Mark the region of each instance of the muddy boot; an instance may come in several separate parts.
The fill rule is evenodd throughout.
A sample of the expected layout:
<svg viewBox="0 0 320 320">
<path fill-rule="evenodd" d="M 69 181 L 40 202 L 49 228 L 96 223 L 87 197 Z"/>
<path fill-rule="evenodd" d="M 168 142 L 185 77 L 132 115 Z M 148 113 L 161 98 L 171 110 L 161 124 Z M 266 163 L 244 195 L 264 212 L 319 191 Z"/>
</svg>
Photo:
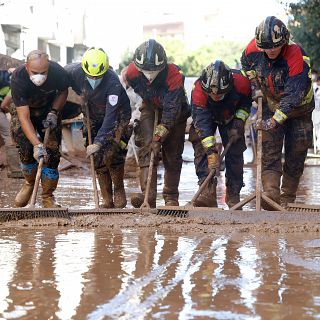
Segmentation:
<svg viewBox="0 0 320 320">
<path fill-rule="evenodd" d="M 179 174 L 175 172 L 171 172 L 171 170 L 166 170 L 164 178 L 163 197 L 165 202 L 165 206 L 179 206 L 179 202 L 178 200 L 179 196 L 178 185 L 179 187 L 180 178 L 180 174 Z"/>
<path fill-rule="evenodd" d="M 5 146 L 6 155 L 7 163 L 7 177 L 10 178 L 23 178 L 24 176 L 20 167 L 19 155 L 17 146 L 12 145 L 7 145 L 9 146 Z"/>
<path fill-rule="evenodd" d="M 141 167 L 140 170 L 139 176 L 140 180 L 140 185 L 143 193 L 135 194 L 131 197 L 131 204 L 136 208 L 140 208 L 144 201 L 144 197 L 149 167 Z M 149 196 L 148 198 L 148 202 L 151 208 L 155 208 L 156 206 L 157 184 L 157 168 L 158 167 L 154 166 L 152 172 L 152 173 Z"/>
<path fill-rule="evenodd" d="M 112 186 L 112 182 L 111 177 L 109 172 L 105 167 L 104 170 L 96 170 L 97 174 L 98 181 L 100 186 L 100 189 L 104 203 L 100 206 L 103 208 L 114 208 L 113 197 Z"/>
<path fill-rule="evenodd" d="M 229 184 L 226 187 L 226 194 L 225 201 L 229 208 L 229 209 L 240 202 L 240 194 L 241 186 L 240 189 L 237 185 Z M 242 208 L 237 209 L 240 210 L 242 210 Z"/>
<path fill-rule="evenodd" d="M 194 206 L 197 207 L 217 207 L 216 184 L 216 182 L 214 181 L 210 181 L 203 191 L 200 194 L 196 200 L 195 199 Z M 202 181 L 200 185 L 201 185 L 203 181 Z"/>
<path fill-rule="evenodd" d="M 144 195 L 141 193 L 136 193 L 138 194 L 134 194 L 131 198 L 131 203 L 134 208 L 140 208 L 144 201 Z"/>
<path fill-rule="evenodd" d="M 298 188 L 299 182 L 300 179 L 298 178 L 293 177 L 286 174 L 283 174 L 282 181 L 280 203 L 283 208 L 287 207 L 288 203 L 292 203 L 295 201 L 296 197 L 296 193 Z"/>
<path fill-rule="evenodd" d="M 57 203 L 56 202 L 53 193 L 57 187 L 59 176 L 58 170 L 45 167 L 42 170 L 41 178 L 42 192 L 42 204 L 44 208 L 57 208 L 62 207 Z"/>
<path fill-rule="evenodd" d="M 277 203 L 280 204 L 280 183 L 281 175 L 280 173 L 275 171 L 267 170 L 262 173 L 262 177 L 263 193 L 268 197 Z M 261 204 L 263 209 L 271 211 L 274 211 L 275 209 L 264 201 L 262 200 Z"/>
<path fill-rule="evenodd" d="M 27 205 L 29 201 L 32 194 L 35 180 L 37 171 L 38 163 L 32 163 L 30 164 L 21 164 L 22 173 L 23 173 L 25 180 L 25 181 L 21 189 L 17 195 L 16 195 L 14 203 L 15 203 L 15 207 L 23 207 Z"/>
<path fill-rule="evenodd" d="M 124 187 L 124 163 L 113 168 L 112 166 L 110 169 L 110 173 L 113 184 L 114 190 L 114 204 L 115 208 L 124 208 L 127 204 L 126 195 Z"/>
</svg>

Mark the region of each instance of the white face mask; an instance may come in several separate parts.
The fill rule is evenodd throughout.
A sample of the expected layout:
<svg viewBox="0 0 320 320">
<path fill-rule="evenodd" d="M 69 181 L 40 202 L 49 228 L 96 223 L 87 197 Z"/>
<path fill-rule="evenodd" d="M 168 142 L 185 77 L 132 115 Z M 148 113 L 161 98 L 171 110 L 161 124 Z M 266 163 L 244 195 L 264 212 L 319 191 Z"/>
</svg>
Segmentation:
<svg viewBox="0 0 320 320">
<path fill-rule="evenodd" d="M 224 99 L 225 95 L 226 94 L 215 94 L 211 93 L 209 94 L 213 101 L 220 101 Z"/>
<path fill-rule="evenodd" d="M 37 86 L 41 86 L 46 80 L 47 79 L 47 75 L 37 74 L 35 74 L 30 76 L 30 80 Z"/>
<path fill-rule="evenodd" d="M 151 84 L 152 83 L 160 72 L 162 70 L 153 71 L 149 71 L 141 70 L 141 71 L 148 80 Z"/>
<path fill-rule="evenodd" d="M 96 79 L 92 79 L 88 77 L 87 78 L 87 79 L 89 83 L 93 90 L 101 83 L 102 79 L 103 78 Z"/>
</svg>

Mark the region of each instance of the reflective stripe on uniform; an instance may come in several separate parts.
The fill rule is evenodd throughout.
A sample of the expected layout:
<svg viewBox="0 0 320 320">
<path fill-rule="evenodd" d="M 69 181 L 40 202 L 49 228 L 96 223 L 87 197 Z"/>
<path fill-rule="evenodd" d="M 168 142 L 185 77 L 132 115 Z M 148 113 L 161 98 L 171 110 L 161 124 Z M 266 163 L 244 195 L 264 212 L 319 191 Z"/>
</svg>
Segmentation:
<svg viewBox="0 0 320 320">
<path fill-rule="evenodd" d="M 276 121 L 280 124 L 284 123 L 287 119 L 288 118 L 281 110 L 277 109 L 274 114 L 273 117 Z"/>
<path fill-rule="evenodd" d="M 235 114 L 235 118 L 241 119 L 244 123 L 246 121 L 249 116 L 249 114 L 246 110 L 242 109 L 238 109 Z"/>
<path fill-rule="evenodd" d="M 209 136 L 203 139 L 202 140 L 201 142 L 204 148 L 207 149 L 213 146 L 214 146 L 215 142 L 216 141 L 215 136 Z"/>
</svg>

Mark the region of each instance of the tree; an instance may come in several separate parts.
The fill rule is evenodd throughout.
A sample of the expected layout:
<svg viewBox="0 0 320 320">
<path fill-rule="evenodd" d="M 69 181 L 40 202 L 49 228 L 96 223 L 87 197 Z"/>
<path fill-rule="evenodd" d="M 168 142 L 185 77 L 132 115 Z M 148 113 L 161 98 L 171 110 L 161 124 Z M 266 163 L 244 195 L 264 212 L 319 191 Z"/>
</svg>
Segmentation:
<svg viewBox="0 0 320 320">
<path fill-rule="evenodd" d="M 132 52 L 128 49 L 126 49 L 126 50 L 123 54 L 121 58 L 121 62 L 119 63 L 119 67 L 117 71 L 119 75 L 123 68 L 124 68 L 130 64 L 132 62 L 134 53 Z"/>
<path fill-rule="evenodd" d="M 316 69 L 320 69 L 320 9 L 319 0 L 301 0 L 298 2 L 294 2 L 289 3 L 289 11 L 291 15 L 288 26 L 293 36 L 295 42 L 299 43 L 306 51 L 310 57 L 311 61 L 312 67 Z"/>
</svg>

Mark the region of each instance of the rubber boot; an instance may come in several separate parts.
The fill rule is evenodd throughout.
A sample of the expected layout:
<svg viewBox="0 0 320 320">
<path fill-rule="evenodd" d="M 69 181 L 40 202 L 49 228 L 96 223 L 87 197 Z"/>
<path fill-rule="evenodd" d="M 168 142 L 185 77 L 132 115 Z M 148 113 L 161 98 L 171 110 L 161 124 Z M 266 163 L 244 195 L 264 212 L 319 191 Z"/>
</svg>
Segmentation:
<svg viewBox="0 0 320 320">
<path fill-rule="evenodd" d="M 146 186 L 148 174 L 149 167 L 141 167 L 140 170 L 139 176 L 142 193 L 136 194 L 131 197 L 131 204 L 136 208 L 140 208 L 144 201 L 144 197 Z M 158 167 L 154 166 L 152 172 L 148 202 L 151 208 L 155 208 L 156 206 L 157 184 L 157 168 Z"/>
<path fill-rule="evenodd" d="M 202 191 L 198 197 L 194 202 L 194 206 L 197 207 L 217 207 L 217 201 L 216 188 L 216 184 L 214 181 L 210 181 L 203 191 Z"/>
<path fill-rule="evenodd" d="M 288 203 L 292 203 L 295 201 L 296 197 L 296 193 L 298 188 L 299 182 L 300 179 L 295 177 L 290 176 L 286 174 L 283 174 L 282 181 L 281 191 L 280 202 L 281 206 L 285 208 L 285 206 L 286 208 Z"/>
<path fill-rule="evenodd" d="M 103 208 L 114 208 L 113 198 L 112 183 L 111 177 L 109 171 L 105 168 L 106 169 L 102 172 L 98 170 L 95 172 L 97 172 L 97 176 L 100 187 L 100 189 L 104 203 L 100 206 Z"/>
<path fill-rule="evenodd" d="M 53 169 L 45 167 L 42 170 L 41 176 L 42 194 L 42 204 L 44 208 L 57 208 L 61 207 L 55 200 L 53 193 L 55 190 L 57 186 L 59 178 L 59 174 L 57 169 Z"/>
<path fill-rule="evenodd" d="M 124 187 L 124 163 L 113 168 L 112 166 L 110 169 L 110 173 L 113 184 L 114 190 L 114 204 L 115 208 L 124 208 L 127 204 L 126 195 Z"/>
<path fill-rule="evenodd" d="M 179 202 L 178 200 L 179 196 L 178 187 L 180 180 L 180 174 L 170 172 L 166 171 L 168 172 L 165 172 L 164 180 L 163 197 L 165 202 L 165 206 L 179 206 Z"/>
<path fill-rule="evenodd" d="M 226 196 L 225 201 L 229 208 L 229 209 L 240 202 L 240 193 L 241 187 L 239 187 L 236 185 L 231 184 L 227 184 L 226 189 Z M 240 210 L 242 210 L 242 208 L 237 209 Z"/>
<path fill-rule="evenodd" d="M 25 181 L 21 189 L 16 196 L 14 201 L 15 205 L 15 207 L 23 207 L 27 205 L 31 197 L 33 190 L 35 180 L 37 171 L 38 163 L 32 163 L 30 164 L 21 164 L 21 169 L 25 179 Z"/>
<path fill-rule="evenodd" d="M 280 173 L 275 171 L 267 170 L 262 173 L 262 177 L 263 193 L 268 197 L 277 203 L 280 204 L 280 183 L 281 175 Z M 264 201 L 262 200 L 261 204 L 263 209 L 271 211 L 272 211 L 276 210 Z"/>
</svg>

